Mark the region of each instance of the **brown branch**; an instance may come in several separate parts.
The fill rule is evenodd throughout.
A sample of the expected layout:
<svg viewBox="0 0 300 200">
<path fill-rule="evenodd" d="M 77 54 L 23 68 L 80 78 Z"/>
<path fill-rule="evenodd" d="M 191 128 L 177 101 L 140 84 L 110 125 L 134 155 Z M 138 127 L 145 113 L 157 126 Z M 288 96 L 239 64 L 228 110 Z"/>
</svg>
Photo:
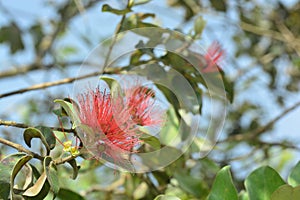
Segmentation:
<svg viewBox="0 0 300 200">
<path fill-rule="evenodd" d="M 292 106 L 283 111 L 283 112 L 263 126 L 258 128 L 252 132 L 244 133 L 239 134 L 231 136 L 224 140 L 220 141 L 217 142 L 220 143 L 229 142 L 233 141 L 237 142 L 241 141 L 254 139 L 256 138 L 265 132 L 272 127 L 273 127 L 276 122 L 277 122 L 289 113 L 295 109 L 300 106 L 300 102 L 297 102 Z"/>
<path fill-rule="evenodd" d="M 44 160 L 44 157 L 40 156 L 40 155 L 29 150 L 22 146 L 22 145 L 14 143 L 5 139 L 1 138 L 0 139 L 0 143 L 4 144 L 18 150 L 18 151 L 26 153 L 42 161 Z"/>
<path fill-rule="evenodd" d="M 11 127 L 21 128 L 25 129 L 31 127 L 35 127 L 33 126 L 21 123 L 18 123 L 13 121 L 9 121 L 1 120 L 0 118 L 0 126 L 4 126 Z M 49 127 L 50 129 L 59 131 L 66 132 L 71 133 L 69 132 L 73 132 L 76 130 L 70 129 L 61 128 L 55 127 Z"/>
<path fill-rule="evenodd" d="M 247 23 L 241 21 L 240 23 L 240 27 L 245 31 L 247 31 L 255 34 L 258 35 L 269 37 L 274 39 L 277 40 L 284 42 L 291 47 L 298 53 L 300 45 L 300 39 L 294 37 L 293 40 L 290 40 L 290 33 L 287 34 L 289 35 L 286 35 L 287 31 L 285 28 L 284 33 L 284 34 L 276 31 L 267 29 L 260 27 Z M 281 26 L 280 28 L 282 28 Z"/>
<path fill-rule="evenodd" d="M 54 63 L 42 66 L 43 65 L 33 64 L 27 65 L 20 67 L 15 67 L 12 69 L 0 72 L 0 78 L 3 78 L 10 77 L 18 75 L 27 73 L 27 72 L 44 69 L 48 70 L 49 69 L 53 68 L 57 65 L 65 67 L 66 66 L 80 65 L 84 62 L 80 61 L 74 61 L 76 62 L 62 63 L 58 63 L 56 64 Z"/>
<path fill-rule="evenodd" d="M 31 91 L 48 88 L 49 87 L 57 86 L 59 85 L 71 83 L 77 80 L 79 80 L 95 76 L 102 74 L 99 72 L 95 72 L 83 76 L 70 78 L 67 78 L 56 81 L 51 82 L 47 82 L 39 84 L 33 85 L 29 87 L 17 90 L 2 94 L 0 94 L 0 98 L 2 98 L 10 96 L 17 94 L 21 94 L 26 92 Z"/>
</svg>

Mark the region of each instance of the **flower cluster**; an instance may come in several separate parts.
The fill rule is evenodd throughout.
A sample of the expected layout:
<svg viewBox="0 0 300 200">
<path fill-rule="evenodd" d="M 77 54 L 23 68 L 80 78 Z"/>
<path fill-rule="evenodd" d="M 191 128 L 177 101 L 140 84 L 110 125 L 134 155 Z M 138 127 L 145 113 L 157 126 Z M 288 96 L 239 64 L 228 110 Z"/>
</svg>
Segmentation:
<svg viewBox="0 0 300 200">
<path fill-rule="evenodd" d="M 219 66 L 218 66 L 221 59 L 223 58 L 224 52 L 221 48 L 218 42 L 213 42 L 215 43 L 211 44 L 207 51 L 208 52 L 204 55 L 205 63 L 206 61 L 206 66 L 204 69 L 200 70 L 204 73 L 218 72 L 220 70 Z"/>
<path fill-rule="evenodd" d="M 113 159 L 114 162 L 119 160 L 121 154 L 136 152 L 135 148 L 140 144 L 141 140 L 139 139 L 140 135 L 139 126 L 156 126 L 161 124 L 164 113 L 162 109 L 155 104 L 155 96 L 153 91 L 148 88 L 138 85 L 125 90 L 124 92 L 124 96 L 118 95 L 113 95 L 106 90 L 102 91 L 98 88 L 95 90 L 89 90 L 78 97 L 79 103 L 79 117 L 82 124 L 89 127 L 90 131 L 86 131 L 85 136 L 93 138 L 92 140 L 86 140 L 85 145 L 88 149 L 91 145 L 90 151 L 97 157 L 107 156 Z"/>
</svg>

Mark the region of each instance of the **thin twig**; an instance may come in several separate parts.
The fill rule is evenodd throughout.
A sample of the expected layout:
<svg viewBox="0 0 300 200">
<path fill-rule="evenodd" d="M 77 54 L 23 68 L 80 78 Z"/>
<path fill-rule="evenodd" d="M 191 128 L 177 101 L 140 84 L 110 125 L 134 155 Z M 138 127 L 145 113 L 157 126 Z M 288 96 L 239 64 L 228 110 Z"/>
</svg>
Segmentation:
<svg viewBox="0 0 300 200">
<path fill-rule="evenodd" d="M 13 121 L 9 121 L 1 120 L 0 118 L 0 126 L 7 126 L 12 127 L 21 128 L 25 129 L 31 127 L 35 127 L 33 126 L 21 123 L 18 123 Z M 58 131 L 67 132 L 74 132 L 74 130 L 73 129 L 69 129 L 54 127 L 49 127 L 50 129 Z"/>
<path fill-rule="evenodd" d="M 40 155 L 29 150 L 22 146 L 22 145 L 14 143 L 5 139 L 1 138 L 0 139 L 0 143 L 4 144 L 18 150 L 18 151 L 26 153 L 42 161 L 44 160 L 44 157 L 40 156 Z"/>
<path fill-rule="evenodd" d="M 34 63 L 35 64 L 26 65 L 21 67 L 17 66 L 12 69 L 0 72 L 0 78 L 4 78 L 18 75 L 22 74 L 26 74 L 28 72 L 43 69 L 49 70 L 49 69 L 53 68 L 58 65 L 59 66 L 64 66 L 62 67 L 69 66 L 80 65 L 84 62 L 80 61 L 74 61 L 76 62 L 60 63 L 53 63 L 46 65 L 42 66 Z"/>
<path fill-rule="evenodd" d="M 258 128 L 252 132 L 247 133 L 243 133 L 231 136 L 224 140 L 220 141 L 217 142 L 220 143 L 221 143 L 233 141 L 237 142 L 245 140 L 255 139 L 256 138 L 260 135 L 265 132 L 272 127 L 275 123 L 281 119 L 289 113 L 295 109 L 300 106 L 300 102 L 297 102 L 292 106 L 285 110 L 283 112 L 263 126 Z"/>
<path fill-rule="evenodd" d="M 300 39 L 294 37 L 294 40 L 290 40 L 290 33 L 288 38 L 283 34 L 276 31 L 267 29 L 250 24 L 244 22 L 240 22 L 240 25 L 243 30 L 259 35 L 265 36 L 268 37 L 284 42 L 289 46 L 293 48 L 297 53 L 299 53 L 298 50 L 300 49 L 296 48 L 300 46 Z M 286 33 L 287 30 L 285 28 L 284 32 Z"/>
<path fill-rule="evenodd" d="M 29 87 L 17 90 L 2 94 L 0 94 L 0 98 L 2 98 L 10 96 L 17 94 L 21 94 L 25 92 L 37 90 L 55 86 L 65 84 L 71 83 L 77 80 L 79 80 L 95 76 L 102 74 L 101 72 L 94 72 L 83 76 L 70 78 L 67 78 L 56 81 L 51 82 L 47 82 L 39 84 L 34 85 Z"/>
<path fill-rule="evenodd" d="M 126 14 L 125 14 L 123 15 L 122 16 L 121 20 L 118 24 L 116 28 L 115 33 L 113 37 L 111 45 L 109 47 L 107 55 L 105 59 L 104 66 L 104 68 L 106 68 L 108 64 L 110 56 L 111 56 L 112 51 L 117 39 L 118 34 L 120 31 L 126 18 Z M 129 0 L 127 2 L 127 8 L 129 4 Z"/>
</svg>

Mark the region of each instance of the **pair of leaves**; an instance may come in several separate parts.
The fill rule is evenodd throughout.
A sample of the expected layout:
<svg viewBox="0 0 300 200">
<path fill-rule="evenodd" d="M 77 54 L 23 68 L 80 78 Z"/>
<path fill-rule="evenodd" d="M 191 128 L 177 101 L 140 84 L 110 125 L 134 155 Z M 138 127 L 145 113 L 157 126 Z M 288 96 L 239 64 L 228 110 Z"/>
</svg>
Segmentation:
<svg viewBox="0 0 300 200">
<path fill-rule="evenodd" d="M 240 198 L 242 199 L 257 200 L 283 200 L 287 199 L 292 200 L 296 200 L 300 199 L 300 175 L 299 171 L 300 167 L 300 161 L 292 171 L 288 178 L 289 185 L 285 183 L 285 182 L 277 172 L 272 168 L 268 166 L 261 167 L 253 171 L 245 180 L 246 192 L 243 193 Z M 209 195 L 208 200 L 222 200 L 226 199 L 231 200 L 239 199 L 237 191 L 232 181 L 231 175 L 229 170 L 229 166 L 226 166 L 218 172 L 211 191 Z M 298 186 L 294 188 L 293 186 Z"/>
</svg>

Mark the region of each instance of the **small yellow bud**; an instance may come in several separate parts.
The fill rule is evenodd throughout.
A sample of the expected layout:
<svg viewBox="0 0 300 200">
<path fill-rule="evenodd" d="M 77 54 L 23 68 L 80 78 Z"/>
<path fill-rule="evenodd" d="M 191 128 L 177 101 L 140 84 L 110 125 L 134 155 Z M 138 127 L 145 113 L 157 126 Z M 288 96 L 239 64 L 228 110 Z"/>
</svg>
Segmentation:
<svg viewBox="0 0 300 200">
<path fill-rule="evenodd" d="M 69 140 L 69 141 L 64 142 L 63 144 L 64 146 L 63 151 L 68 152 L 70 152 L 71 151 L 72 141 Z"/>
</svg>

